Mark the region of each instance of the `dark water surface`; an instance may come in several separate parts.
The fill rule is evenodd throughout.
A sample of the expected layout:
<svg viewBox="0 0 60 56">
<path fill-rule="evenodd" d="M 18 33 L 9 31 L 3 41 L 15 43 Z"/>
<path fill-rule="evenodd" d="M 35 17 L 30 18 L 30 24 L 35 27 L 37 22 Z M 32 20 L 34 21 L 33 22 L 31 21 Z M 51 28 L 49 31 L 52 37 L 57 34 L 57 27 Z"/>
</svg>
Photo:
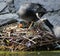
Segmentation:
<svg viewBox="0 0 60 56">
<path fill-rule="evenodd" d="M 60 51 L 41 51 L 39 52 L 0 52 L 0 56 L 60 56 Z"/>
</svg>

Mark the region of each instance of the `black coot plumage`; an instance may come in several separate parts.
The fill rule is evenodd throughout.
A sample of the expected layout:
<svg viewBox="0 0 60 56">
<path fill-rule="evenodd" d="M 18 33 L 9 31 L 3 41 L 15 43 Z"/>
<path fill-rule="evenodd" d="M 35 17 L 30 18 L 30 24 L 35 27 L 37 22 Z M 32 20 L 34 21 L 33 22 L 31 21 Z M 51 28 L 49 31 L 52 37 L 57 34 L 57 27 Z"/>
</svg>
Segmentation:
<svg viewBox="0 0 60 56">
<path fill-rule="evenodd" d="M 46 11 L 46 9 L 42 7 L 42 5 L 35 3 L 26 3 L 22 5 L 21 5 L 19 10 L 18 13 L 22 19 L 29 21 L 34 21 L 35 23 L 38 19 L 39 21 L 39 18 L 37 18 L 36 13 L 39 13 L 41 18 L 45 13 Z"/>
<path fill-rule="evenodd" d="M 35 22 L 39 20 L 39 19 L 36 15 L 37 12 L 38 14 L 38 16 L 41 17 L 45 14 L 47 13 L 46 9 L 42 7 L 43 6 L 37 3 L 27 3 L 22 5 L 21 5 L 19 10 L 18 13 L 21 18 L 27 21 L 31 22 L 31 21 Z M 47 19 L 43 21 L 45 22 L 44 23 L 52 30 L 53 26 Z"/>
</svg>

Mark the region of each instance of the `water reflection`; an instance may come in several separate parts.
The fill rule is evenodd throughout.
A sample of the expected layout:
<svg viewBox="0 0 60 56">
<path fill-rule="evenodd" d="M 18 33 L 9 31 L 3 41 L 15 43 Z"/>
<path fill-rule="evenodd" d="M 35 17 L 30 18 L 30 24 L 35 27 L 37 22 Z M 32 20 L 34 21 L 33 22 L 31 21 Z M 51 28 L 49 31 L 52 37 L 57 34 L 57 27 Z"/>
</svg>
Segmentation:
<svg viewBox="0 0 60 56">
<path fill-rule="evenodd" d="M 30 53 L 21 53 L 20 55 L 20 53 L 8 54 L 9 53 L 0 54 L 0 56 L 40 56 L 40 53 L 35 53 L 37 52 L 33 53 L 32 52 Z"/>
<path fill-rule="evenodd" d="M 0 56 L 60 56 L 60 51 L 58 52 L 48 52 L 50 51 L 44 52 L 45 51 L 41 52 L 25 52 L 21 53 L 23 52 L 13 53 L 7 53 L 1 54 L 0 52 Z"/>
</svg>

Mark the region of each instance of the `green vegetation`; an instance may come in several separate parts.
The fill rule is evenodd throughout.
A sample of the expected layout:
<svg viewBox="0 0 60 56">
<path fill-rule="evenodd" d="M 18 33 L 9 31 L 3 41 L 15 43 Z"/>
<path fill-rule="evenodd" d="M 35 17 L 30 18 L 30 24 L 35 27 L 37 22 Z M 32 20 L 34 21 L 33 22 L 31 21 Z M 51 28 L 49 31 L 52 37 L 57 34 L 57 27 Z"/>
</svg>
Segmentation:
<svg viewBox="0 0 60 56">
<path fill-rule="evenodd" d="M 20 52 L 10 52 L 4 51 L 0 51 L 0 56 L 60 56 L 60 51 L 40 51 L 28 52 L 22 52 L 24 51 Z"/>
</svg>

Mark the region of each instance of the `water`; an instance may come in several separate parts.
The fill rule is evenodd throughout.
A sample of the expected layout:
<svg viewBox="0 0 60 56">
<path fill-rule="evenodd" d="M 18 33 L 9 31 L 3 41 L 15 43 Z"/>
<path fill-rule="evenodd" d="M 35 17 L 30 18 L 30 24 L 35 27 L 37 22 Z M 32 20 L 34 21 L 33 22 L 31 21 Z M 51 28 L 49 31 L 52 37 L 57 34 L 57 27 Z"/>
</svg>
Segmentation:
<svg viewBox="0 0 60 56">
<path fill-rule="evenodd" d="M 0 52 L 0 56 L 60 56 L 60 51 L 41 51 L 39 52 Z"/>
</svg>

